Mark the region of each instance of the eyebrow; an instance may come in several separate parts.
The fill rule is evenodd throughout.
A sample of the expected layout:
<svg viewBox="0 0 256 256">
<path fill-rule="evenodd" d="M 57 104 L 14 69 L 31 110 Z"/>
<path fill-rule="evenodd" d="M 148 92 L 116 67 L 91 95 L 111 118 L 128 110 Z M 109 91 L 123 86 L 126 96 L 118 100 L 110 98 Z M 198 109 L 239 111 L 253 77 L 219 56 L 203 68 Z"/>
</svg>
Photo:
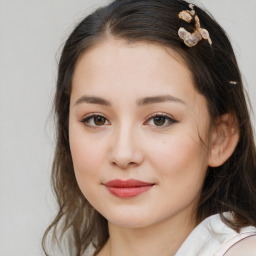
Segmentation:
<svg viewBox="0 0 256 256">
<path fill-rule="evenodd" d="M 147 97 L 140 99 L 137 101 L 137 105 L 141 106 L 146 105 L 158 103 L 171 102 L 173 102 L 185 104 L 185 102 L 180 99 L 175 97 L 171 95 L 161 95 L 159 96 Z"/>
<path fill-rule="evenodd" d="M 104 99 L 99 97 L 89 96 L 83 96 L 77 100 L 74 105 L 78 105 L 84 103 L 93 104 L 97 104 L 101 105 L 110 106 L 111 104 L 110 102 Z"/>
<path fill-rule="evenodd" d="M 142 98 L 137 100 L 136 102 L 138 106 L 142 106 L 147 105 L 159 103 L 170 102 L 174 102 L 184 104 L 186 105 L 184 101 L 171 95 L 158 95 L 160 96 L 155 96 Z M 74 105 L 78 105 L 83 103 L 94 104 L 102 105 L 107 106 L 111 106 L 111 103 L 108 101 L 102 98 L 93 96 L 83 96 L 77 100 Z"/>
</svg>

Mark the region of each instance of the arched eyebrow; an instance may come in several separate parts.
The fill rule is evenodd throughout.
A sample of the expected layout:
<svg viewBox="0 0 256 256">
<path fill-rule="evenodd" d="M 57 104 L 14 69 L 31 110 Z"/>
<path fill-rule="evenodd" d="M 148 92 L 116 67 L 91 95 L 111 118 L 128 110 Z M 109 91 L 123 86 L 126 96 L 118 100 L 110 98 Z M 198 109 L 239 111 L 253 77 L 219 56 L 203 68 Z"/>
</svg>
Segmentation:
<svg viewBox="0 0 256 256">
<path fill-rule="evenodd" d="M 137 104 L 138 106 L 142 106 L 152 104 L 159 103 L 170 102 L 174 102 L 184 104 L 186 105 L 185 102 L 178 98 L 171 95 L 158 95 L 160 96 L 147 97 L 140 99 L 137 100 Z"/>
<path fill-rule="evenodd" d="M 137 100 L 136 102 L 138 106 L 142 106 L 152 104 L 168 102 L 174 102 L 184 104 L 186 105 L 184 101 L 171 95 L 158 95 L 160 96 L 145 97 Z M 82 96 L 76 101 L 74 105 L 78 105 L 83 103 L 94 104 L 102 105 L 107 106 L 111 106 L 111 103 L 107 100 L 100 97 L 90 96 Z"/>
<path fill-rule="evenodd" d="M 92 104 L 96 104 L 108 106 L 111 106 L 111 103 L 108 101 L 102 98 L 93 96 L 83 96 L 77 100 L 74 105 L 78 105 L 84 103 Z"/>
</svg>

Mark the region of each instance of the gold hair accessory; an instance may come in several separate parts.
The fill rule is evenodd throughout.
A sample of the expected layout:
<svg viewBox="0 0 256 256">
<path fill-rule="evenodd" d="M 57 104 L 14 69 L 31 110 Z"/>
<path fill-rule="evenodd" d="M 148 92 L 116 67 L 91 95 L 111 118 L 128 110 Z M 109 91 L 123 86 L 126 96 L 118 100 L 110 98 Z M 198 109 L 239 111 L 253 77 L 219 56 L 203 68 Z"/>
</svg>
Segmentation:
<svg viewBox="0 0 256 256">
<path fill-rule="evenodd" d="M 197 43 L 203 39 L 209 40 L 208 41 L 211 46 L 212 42 L 209 33 L 206 29 L 202 29 L 200 26 L 200 22 L 198 17 L 199 16 L 195 15 L 194 5 L 193 4 L 189 4 L 189 8 L 192 10 L 189 10 L 181 11 L 178 16 L 181 19 L 189 23 L 190 23 L 194 16 L 195 22 L 195 28 L 193 33 L 188 32 L 184 27 L 180 27 L 178 31 L 178 34 L 180 38 L 184 40 L 184 42 L 188 47 L 192 47 L 196 45 Z"/>
</svg>

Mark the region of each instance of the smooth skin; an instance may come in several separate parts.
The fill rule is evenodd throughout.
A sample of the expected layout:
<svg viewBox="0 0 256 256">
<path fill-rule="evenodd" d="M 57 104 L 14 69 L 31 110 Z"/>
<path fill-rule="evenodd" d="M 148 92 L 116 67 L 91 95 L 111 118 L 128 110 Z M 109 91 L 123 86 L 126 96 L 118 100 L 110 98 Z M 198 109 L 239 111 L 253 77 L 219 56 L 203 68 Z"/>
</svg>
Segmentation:
<svg viewBox="0 0 256 256">
<path fill-rule="evenodd" d="M 228 159 L 235 147 L 239 137 L 235 127 L 235 120 L 228 114 L 219 119 L 215 126 L 211 125 L 206 99 L 196 91 L 190 72 L 182 60 L 171 50 L 155 44 L 143 43 L 130 44 L 122 40 L 108 38 L 85 53 L 80 57 L 73 76 L 69 121 L 69 130 L 70 144 L 76 178 L 81 191 L 94 208 L 108 220 L 110 237 L 99 256 L 154 256 L 158 255 L 165 256 L 174 255 L 186 238 L 196 225 L 195 212 L 208 166 L 218 166 Z M 151 189 L 135 197 L 129 198 L 120 198 L 110 193 L 104 184 L 112 179 L 135 179 L 156 184 Z"/>
</svg>

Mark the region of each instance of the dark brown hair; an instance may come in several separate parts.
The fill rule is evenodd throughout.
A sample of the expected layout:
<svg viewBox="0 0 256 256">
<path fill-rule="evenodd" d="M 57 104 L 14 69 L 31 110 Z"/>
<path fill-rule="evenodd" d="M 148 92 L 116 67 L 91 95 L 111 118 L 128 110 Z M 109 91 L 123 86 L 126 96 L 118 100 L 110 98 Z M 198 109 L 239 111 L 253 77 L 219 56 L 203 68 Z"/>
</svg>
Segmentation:
<svg viewBox="0 0 256 256">
<path fill-rule="evenodd" d="M 207 13 L 195 6 L 196 14 L 200 17 L 201 27 L 208 30 L 212 40 L 212 46 L 205 40 L 200 41 L 196 46 L 189 48 L 178 35 L 178 30 L 181 26 L 192 33 L 194 24 L 182 21 L 177 17 L 180 11 L 189 9 L 188 3 L 182 0 L 117 0 L 107 6 L 97 10 L 80 22 L 66 41 L 59 63 L 58 78 L 54 105 L 57 123 L 57 142 L 52 172 L 52 184 L 57 198 L 59 209 L 58 214 L 46 231 L 43 240 L 43 245 L 46 255 L 45 242 L 49 232 L 53 230 L 53 236 L 57 239 L 68 233 L 72 236 L 69 240 L 75 250 L 75 255 L 80 256 L 92 244 L 95 248 L 97 253 L 103 246 L 109 236 L 106 219 L 95 210 L 88 202 L 79 189 L 74 173 L 69 144 L 68 122 L 70 98 L 72 83 L 72 77 L 79 57 L 86 51 L 108 37 L 112 37 L 125 40 L 130 43 L 137 42 L 151 42 L 171 48 L 179 54 L 185 61 L 192 74 L 196 88 L 207 100 L 212 122 L 225 113 L 233 113 L 239 125 L 240 137 L 237 147 L 231 157 L 221 166 L 214 168 L 209 167 L 198 206 L 197 215 L 198 222 L 213 214 L 229 211 L 235 213 L 235 221 L 227 223 L 235 230 L 247 225 L 256 225 L 256 153 L 252 129 L 246 102 L 240 73 L 232 47 L 225 33 L 218 23 Z"/>
</svg>

